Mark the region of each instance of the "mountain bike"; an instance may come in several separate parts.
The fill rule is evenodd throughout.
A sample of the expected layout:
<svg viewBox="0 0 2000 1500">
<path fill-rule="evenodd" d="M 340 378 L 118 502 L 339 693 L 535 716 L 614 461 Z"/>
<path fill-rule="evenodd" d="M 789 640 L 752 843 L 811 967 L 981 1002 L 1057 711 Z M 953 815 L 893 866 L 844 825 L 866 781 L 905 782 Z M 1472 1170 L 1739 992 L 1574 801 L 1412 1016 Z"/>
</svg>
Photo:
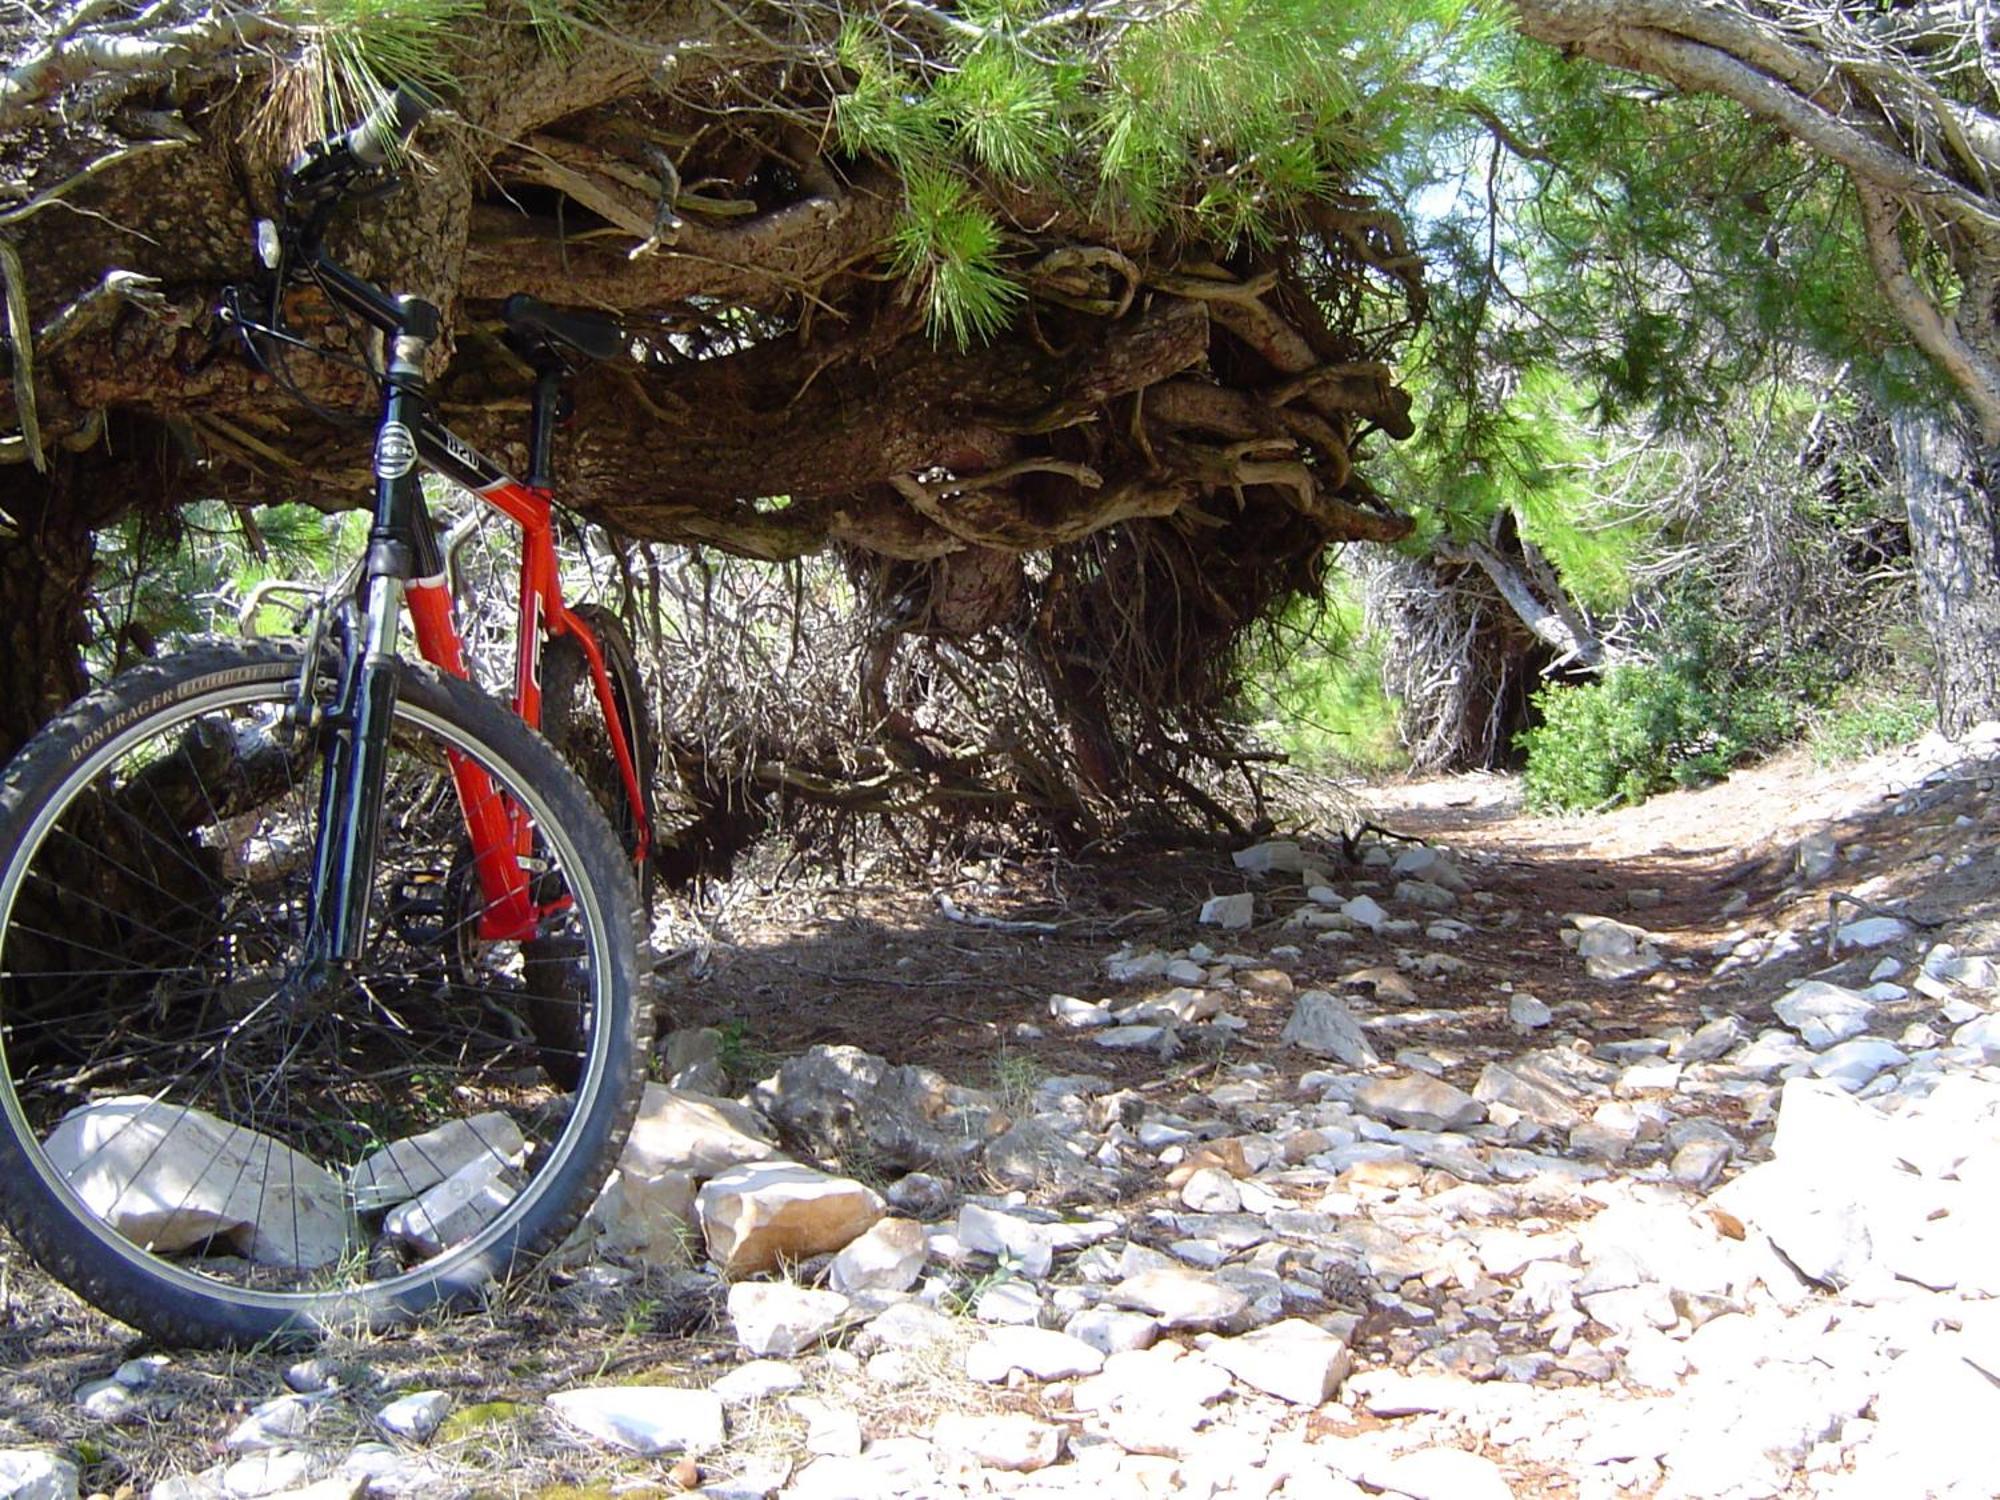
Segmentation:
<svg viewBox="0 0 2000 1500">
<path fill-rule="evenodd" d="M 515 296 L 501 309 L 507 340 L 534 373 L 528 480 L 517 481 L 442 424 L 425 386 L 424 357 L 441 330 L 436 306 L 382 289 L 333 260 L 323 243 L 335 213 L 394 185 L 405 145 L 436 101 L 406 85 L 351 130 L 311 147 L 284 172 L 278 217 L 257 223 L 258 277 L 223 297 L 217 347 L 232 343 L 303 400 L 287 361 L 300 350 L 354 361 L 373 337 L 330 351 L 287 330 L 285 298 L 306 284 L 379 338 L 386 360 L 360 359 L 377 386 L 373 523 L 352 580 L 308 610 L 303 640 L 212 642 L 129 670 L 51 721 L 0 776 L 0 1214 L 35 1260 L 89 1302 L 172 1344 L 227 1344 L 395 1323 L 468 1299 L 562 1243 L 612 1170 L 637 1106 L 652 1027 L 637 881 L 653 842 L 644 692 L 628 645 L 608 612 L 564 603 L 554 542 L 549 467 L 565 379 L 578 362 L 626 355 L 618 325 Z M 517 660 L 510 706 L 473 687 L 420 469 L 467 488 L 522 530 Z M 536 730 L 546 707 L 561 737 L 591 708 L 615 769 L 600 799 Z M 421 663 L 399 652 L 405 612 Z"/>
</svg>

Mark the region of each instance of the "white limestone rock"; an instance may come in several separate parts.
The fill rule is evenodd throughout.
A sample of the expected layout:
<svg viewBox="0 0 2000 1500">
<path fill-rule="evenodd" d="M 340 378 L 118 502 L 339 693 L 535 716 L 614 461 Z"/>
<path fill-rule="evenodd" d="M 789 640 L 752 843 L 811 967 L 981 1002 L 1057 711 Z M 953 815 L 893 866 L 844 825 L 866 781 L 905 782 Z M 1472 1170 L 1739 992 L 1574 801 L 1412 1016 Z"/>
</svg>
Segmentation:
<svg viewBox="0 0 2000 1500">
<path fill-rule="evenodd" d="M 832 1264 L 830 1278 L 835 1290 L 851 1296 L 865 1292 L 901 1293 L 914 1284 L 922 1272 L 927 1256 L 927 1240 L 922 1225 L 908 1219 L 882 1218 L 840 1251 Z"/>
<path fill-rule="evenodd" d="M 1745 1032 L 1741 1022 L 1733 1013 L 1704 1024 L 1669 1054 L 1684 1064 L 1693 1064 L 1721 1059 L 1742 1042 Z"/>
<path fill-rule="evenodd" d="M 994 1328 L 983 1341 L 966 1350 L 964 1365 L 967 1376 L 987 1384 L 1004 1382 L 1013 1371 L 1020 1370 L 1038 1380 L 1049 1381 L 1095 1374 L 1104 1367 L 1105 1352 L 1068 1333 L 1028 1326 Z"/>
<path fill-rule="evenodd" d="M 1456 894 L 1442 885 L 1419 879 L 1405 879 L 1397 883 L 1393 894 L 1397 901 L 1436 913 L 1449 913 L 1457 908 L 1458 902 Z"/>
<path fill-rule="evenodd" d="M 932 1442 L 941 1450 L 968 1456 L 984 1467 L 1012 1472 L 1033 1472 L 1052 1466 L 1063 1453 L 1064 1430 L 1016 1412 L 988 1415 L 948 1414 L 938 1419 L 932 1433 Z"/>
<path fill-rule="evenodd" d="M 1843 924 L 1836 931 L 1836 946 L 1840 948 L 1854 947 L 1863 948 L 1880 946 L 1899 941 L 1908 936 L 1910 930 L 1906 923 L 1894 918 L 1877 916 L 1864 918 Z"/>
<path fill-rule="evenodd" d="M 547 1405 L 567 1424 L 608 1445 L 645 1456 L 682 1452 L 701 1453 L 722 1446 L 725 1434 L 723 1402 L 710 1391 L 660 1386 L 616 1386 L 575 1389 L 550 1394 Z"/>
<path fill-rule="evenodd" d="M 1899 1067 L 1909 1061 L 1909 1056 L 1893 1044 L 1878 1038 L 1856 1037 L 1829 1048 L 1815 1059 L 1811 1069 L 1816 1076 L 1834 1082 L 1851 1093 L 1860 1090 L 1884 1070 Z"/>
<path fill-rule="evenodd" d="M 1113 1023 L 1111 1007 L 1103 1002 L 1092 1002 L 1061 994 L 1052 994 L 1049 1003 L 1049 1012 L 1058 1023 L 1067 1028 L 1081 1030 L 1108 1026 Z"/>
<path fill-rule="evenodd" d="M 676 1170 L 701 1181 L 740 1165 L 784 1158 L 769 1121 L 757 1111 L 735 1101 L 649 1083 L 645 1086 L 639 1112 L 619 1163 L 650 1177 Z"/>
<path fill-rule="evenodd" d="M 793 1163 L 763 1162 L 735 1167 L 711 1179 L 697 1194 L 696 1209 L 709 1256 L 732 1279 L 774 1269 L 781 1262 L 842 1249 L 884 1216 L 882 1199 L 864 1184 Z"/>
<path fill-rule="evenodd" d="M 758 1358 L 744 1363 L 713 1382 L 709 1389 L 728 1406 L 743 1405 L 768 1400 L 801 1388 L 805 1383 L 805 1375 L 794 1365 L 778 1359 Z"/>
<path fill-rule="evenodd" d="M 162 1252 L 185 1249 L 220 1239 L 253 1262 L 295 1269 L 311 1269 L 338 1261 L 360 1237 L 348 1211 L 345 1185 L 327 1169 L 272 1137 L 227 1123 L 201 1111 L 140 1096 L 122 1096 L 82 1106 L 62 1119 L 43 1145 L 51 1164 L 91 1210 L 132 1241 Z"/>
<path fill-rule="evenodd" d="M 672 1266 L 683 1264 L 687 1258 L 686 1242 L 695 1230 L 695 1179 L 687 1172 L 669 1169 L 653 1175 L 642 1171 L 627 1158 L 627 1165 L 612 1174 L 562 1255 L 565 1264 L 574 1264 L 601 1256 L 628 1258 L 646 1264 Z"/>
<path fill-rule="evenodd" d="M 727 1307 L 738 1343 L 754 1355 L 789 1358 L 811 1346 L 851 1315 L 853 1304 L 841 1293 L 804 1288 L 788 1282 L 738 1282 L 729 1289 Z"/>
<path fill-rule="evenodd" d="M 500 1158 L 480 1155 L 416 1198 L 391 1210 L 383 1221 L 383 1234 L 409 1245 L 426 1255 L 434 1255 L 477 1234 L 509 1205 L 522 1185 L 521 1175 Z"/>
<path fill-rule="evenodd" d="M 1537 1029 L 1548 1026 L 1554 1017 L 1549 1006 L 1527 991 L 1516 991 L 1509 998 L 1509 1021 L 1515 1028 L 1525 1031 Z"/>
<path fill-rule="evenodd" d="M 452 1396 L 441 1390 L 429 1390 L 401 1397 L 380 1408 L 375 1415 L 376 1424 L 385 1431 L 397 1437 L 414 1442 L 425 1442 L 434 1434 L 451 1410 Z"/>
<path fill-rule="evenodd" d="M 1126 1277 L 1111 1288 L 1110 1299 L 1117 1305 L 1149 1314 L 1164 1328 L 1218 1328 L 1237 1323 L 1250 1309 L 1251 1298 L 1206 1276 L 1178 1269 L 1155 1269 Z"/>
<path fill-rule="evenodd" d="M 1368 1079 L 1353 1091 L 1354 1108 L 1372 1117 L 1412 1129 L 1438 1132 L 1462 1130 L 1485 1119 L 1487 1109 L 1477 1099 L 1443 1080 L 1416 1073 L 1397 1079 Z"/>
<path fill-rule="evenodd" d="M 40 1449 L 14 1448 L 0 1450 L 0 1500 L 78 1500 L 79 1471 L 74 1464 L 54 1453 Z"/>
<path fill-rule="evenodd" d="M 1368 1459 L 1359 1466 L 1358 1477 L 1371 1486 L 1416 1500 L 1514 1500 L 1514 1492 L 1492 1460 L 1463 1449 L 1435 1446 L 1390 1457 Z"/>
<path fill-rule="evenodd" d="M 1370 896 L 1363 894 L 1342 903 L 1339 909 L 1341 914 L 1353 922 L 1373 932 L 1380 932 L 1389 918 L 1387 911 Z"/>
<path fill-rule="evenodd" d="M 1216 1339 L 1202 1350 L 1206 1358 L 1223 1367 L 1244 1384 L 1297 1405 L 1315 1408 L 1331 1398 L 1351 1368 L 1352 1360 L 1347 1340 L 1302 1319 L 1292 1318 L 1237 1337 Z"/>
<path fill-rule="evenodd" d="M 449 1121 L 431 1130 L 401 1139 L 365 1158 L 348 1174 L 357 1212 L 366 1213 L 408 1201 L 481 1158 L 494 1158 L 518 1168 L 526 1155 L 526 1142 L 512 1117 L 497 1111 Z"/>
<path fill-rule="evenodd" d="M 1380 1059 L 1353 1014 L 1337 996 L 1323 990 L 1308 990 L 1299 996 L 1280 1038 L 1280 1043 L 1357 1068 L 1375 1066 Z"/>
<path fill-rule="evenodd" d="M 1780 1019 L 1797 1031 L 1808 1046 L 1818 1050 L 1833 1046 L 1866 1030 L 1875 1012 L 1875 1006 L 1855 991 L 1825 981 L 1809 980 L 1796 986 L 1774 1004 L 1773 1009 Z"/>
<path fill-rule="evenodd" d="M 1211 897 L 1204 902 L 1197 920 L 1204 925 L 1214 925 L 1226 930 L 1241 930 L 1249 927 L 1254 919 L 1255 897 L 1250 891 Z"/>
<path fill-rule="evenodd" d="M 1064 1324 L 1063 1331 L 1107 1356 L 1151 1347 L 1160 1332 L 1160 1324 L 1156 1319 L 1141 1313 L 1099 1307 L 1086 1309 L 1075 1314 Z"/>
<path fill-rule="evenodd" d="M 1231 858 L 1236 868 L 1252 874 L 1302 874 L 1306 868 L 1304 855 L 1300 845 L 1294 840 L 1268 840 L 1234 852 Z"/>
</svg>

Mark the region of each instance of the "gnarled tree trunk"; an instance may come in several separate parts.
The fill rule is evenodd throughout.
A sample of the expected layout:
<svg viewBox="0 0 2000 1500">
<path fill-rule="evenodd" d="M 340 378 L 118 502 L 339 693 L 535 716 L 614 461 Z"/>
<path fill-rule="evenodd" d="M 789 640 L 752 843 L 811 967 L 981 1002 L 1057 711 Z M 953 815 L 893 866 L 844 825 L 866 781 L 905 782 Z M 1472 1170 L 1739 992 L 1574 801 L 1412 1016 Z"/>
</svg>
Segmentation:
<svg viewBox="0 0 2000 1500">
<path fill-rule="evenodd" d="M 2000 481 L 2000 449 L 1982 449 L 1969 423 L 1948 415 L 1909 411 L 1892 417 L 1892 429 L 1908 513 L 1912 549 L 1921 582 L 1920 605 L 1935 653 L 1934 685 L 1941 729 L 1955 736 L 1981 720 L 2000 719 L 2000 506 L 1996 506 L 1995 484 Z"/>
</svg>

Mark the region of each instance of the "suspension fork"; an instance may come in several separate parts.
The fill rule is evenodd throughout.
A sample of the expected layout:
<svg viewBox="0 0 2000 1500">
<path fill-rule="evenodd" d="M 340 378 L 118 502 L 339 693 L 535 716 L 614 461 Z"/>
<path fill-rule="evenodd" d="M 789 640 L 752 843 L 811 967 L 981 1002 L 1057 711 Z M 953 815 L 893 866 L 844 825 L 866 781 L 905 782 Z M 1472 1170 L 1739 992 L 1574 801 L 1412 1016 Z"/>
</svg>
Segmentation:
<svg viewBox="0 0 2000 1500">
<path fill-rule="evenodd" d="M 439 327 L 437 309 L 415 298 L 398 299 L 403 324 L 394 336 L 375 453 L 375 509 L 359 593 L 362 606 L 359 641 L 349 653 L 338 704 L 327 722 L 305 951 L 309 967 L 319 969 L 354 962 L 365 946 L 384 795 L 391 726 L 402 675 L 398 638 L 404 596 L 415 573 L 420 537 L 435 551 L 422 517 L 414 430 L 426 405 L 421 375 L 424 356 Z"/>
</svg>

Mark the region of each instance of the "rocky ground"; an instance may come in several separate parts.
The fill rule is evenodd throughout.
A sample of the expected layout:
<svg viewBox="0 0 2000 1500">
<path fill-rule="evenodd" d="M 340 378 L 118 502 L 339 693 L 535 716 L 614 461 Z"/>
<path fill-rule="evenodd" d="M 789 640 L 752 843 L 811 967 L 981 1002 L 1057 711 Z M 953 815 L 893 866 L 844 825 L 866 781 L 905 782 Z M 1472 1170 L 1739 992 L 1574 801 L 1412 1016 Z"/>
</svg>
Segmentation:
<svg viewBox="0 0 2000 1500">
<path fill-rule="evenodd" d="M 563 1261 L 488 1313 L 316 1351 L 215 1356 L 147 1348 L 60 1293 L 0 1241 L 0 1497 L 704 1494 L 817 1498 L 1095 1493 L 1118 1497 L 1977 1496 L 2000 1494 L 1988 1434 L 2000 1420 L 2000 725 L 1960 748 L 1928 743 L 1830 775 L 1790 761 L 1600 820 L 1522 819 L 1503 780 L 1373 790 L 1364 834 L 1082 866 L 988 860 L 921 885 L 852 877 L 836 891 L 742 881 L 705 912 L 665 969 L 683 1030 L 618 1178 Z"/>
</svg>

